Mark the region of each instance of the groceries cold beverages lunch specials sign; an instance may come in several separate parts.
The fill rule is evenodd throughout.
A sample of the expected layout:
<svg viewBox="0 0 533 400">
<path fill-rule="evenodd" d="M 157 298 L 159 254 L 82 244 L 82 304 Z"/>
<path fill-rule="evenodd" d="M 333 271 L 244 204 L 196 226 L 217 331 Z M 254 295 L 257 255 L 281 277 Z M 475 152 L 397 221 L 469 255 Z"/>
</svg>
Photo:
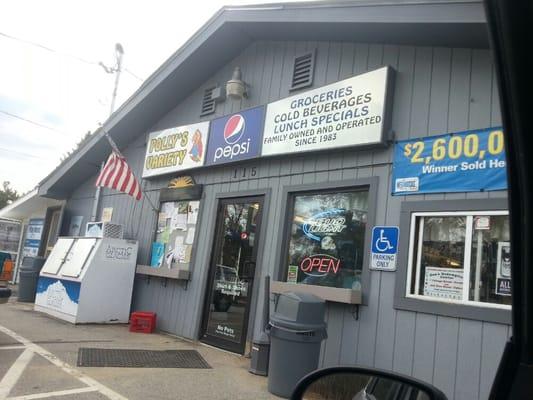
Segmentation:
<svg viewBox="0 0 533 400">
<path fill-rule="evenodd" d="M 262 156 L 329 149 L 348 146 L 376 144 L 383 142 L 388 120 L 386 115 L 387 95 L 387 88 L 392 72 L 389 66 L 370 72 L 268 104 L 266 113 L 262 152 Z"/>
<path fill-rule="evenodd" d="M 504 134 L 500 127 L 434 136 L 398 142 L 395 147 L 393 170 L 392 191 L 393 195 L 402 195 L 426 193 L 502 190 L 507 188 L 505 153 L 504 144 Z"/>
<path fill-rule="evenodd" d="M 153 132 L 149 135 L 142 178 L 199 167 L 204 165 L 206 147 L 208 136 L 209 122 L 203 122 L 195 124 L 167 129 L 161 131 Z"/>
</svg>

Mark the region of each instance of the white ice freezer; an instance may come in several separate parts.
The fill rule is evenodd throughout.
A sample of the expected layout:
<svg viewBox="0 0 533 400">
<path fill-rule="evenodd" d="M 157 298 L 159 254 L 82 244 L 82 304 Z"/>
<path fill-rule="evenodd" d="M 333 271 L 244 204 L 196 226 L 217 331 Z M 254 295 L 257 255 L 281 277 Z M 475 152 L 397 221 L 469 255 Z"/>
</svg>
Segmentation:
<svg viewBox="0 0 533 400">
<path fill-rule="evenodd" d="M 129 317 L 138 246 L 136 241 L 110 238 L 60 237 L 41 270 L 38 282 L 34 309 L 73 323 L 128 323 Z"/>
</svg>

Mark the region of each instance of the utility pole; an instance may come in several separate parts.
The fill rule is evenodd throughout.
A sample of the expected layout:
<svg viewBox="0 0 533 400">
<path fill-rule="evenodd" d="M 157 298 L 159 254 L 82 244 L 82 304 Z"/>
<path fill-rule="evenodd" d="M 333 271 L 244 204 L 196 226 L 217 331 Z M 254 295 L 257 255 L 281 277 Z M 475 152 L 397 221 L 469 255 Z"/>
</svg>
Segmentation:
<svg viewBox="0 0 533 400">
<path fill-rule="evenodd" d="M 122 59 L 124 52 L 122 45 L 119 43 L 115 43 L 115 54 L 116 62 L 114 67 L 110 67 L 106 66 L 103 62 L 98 63 L 107 73 L 111 74 L 115 73 L 115 81 L 111 100 L 110 109 L 110 115 L 113 113 L 115 105 L 118 88 L 120 77 L 122 70 Z"/>
<path fill-rule="evenodd" d="M 112 95 L 110 107 L 110 117 L 114 110 L 120 77 L 122 69 L 122 59 L 124 52 L 122 45 L 119 43 L 115 43 L 115 54 L 116 62 L 114 67 L 110 67 L 106 66 L 102 61 L 98 64 L 104 69 L 106 73 L 115 74 L 115 80 Z M 96 221 L 98 214 L 98 210 L 100 201 L 101 193 L 101 187 L 96 187 L 91 216 L 91 221 Z M 105 164 L 105 161 L 101 163 L 100 172 L 102 171 Z"/>
</svg>

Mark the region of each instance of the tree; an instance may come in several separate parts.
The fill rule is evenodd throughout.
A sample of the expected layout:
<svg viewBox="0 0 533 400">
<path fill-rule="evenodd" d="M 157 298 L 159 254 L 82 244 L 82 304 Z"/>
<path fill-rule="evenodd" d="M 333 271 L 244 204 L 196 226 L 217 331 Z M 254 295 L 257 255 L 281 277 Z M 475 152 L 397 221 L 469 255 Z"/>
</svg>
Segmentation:
<svg viewBox="0 0 533 400">
<path fill-rule="evenodd" d="M 10 187 L 10 182 L 8 181 L 4 181 L 2 185 L 2 188 L 0 188 L 0 209 L 1 209 L 10 204 L 15 200 L 19 198 L 21 196 L 17 193 L 18 192 Z"/>
</svg>

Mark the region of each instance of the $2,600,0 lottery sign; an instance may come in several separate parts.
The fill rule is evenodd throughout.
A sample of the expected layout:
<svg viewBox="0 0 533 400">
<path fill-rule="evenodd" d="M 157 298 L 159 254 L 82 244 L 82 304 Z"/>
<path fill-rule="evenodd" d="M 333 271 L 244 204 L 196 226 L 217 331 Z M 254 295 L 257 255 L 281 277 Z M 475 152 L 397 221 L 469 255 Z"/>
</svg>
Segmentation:
<svg viewBox="0 0 533 400">
<path fill-rule="evenodd" d="M 399 195 L 452 192 L 503 190 L 507 188 L 505 152 L 504 145 L 504 134 L 500 127 L 462 132 L 396 142 L 394 153 L 392 188 L 392 194 Z"/>
</svg>

